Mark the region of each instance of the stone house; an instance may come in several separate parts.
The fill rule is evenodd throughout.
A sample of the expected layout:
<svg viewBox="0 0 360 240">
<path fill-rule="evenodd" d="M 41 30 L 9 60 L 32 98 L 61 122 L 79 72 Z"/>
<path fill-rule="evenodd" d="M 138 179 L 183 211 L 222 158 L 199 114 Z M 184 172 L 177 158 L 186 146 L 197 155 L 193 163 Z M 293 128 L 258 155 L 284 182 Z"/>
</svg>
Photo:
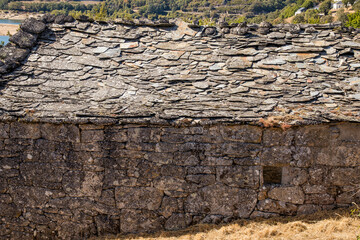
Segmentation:
<svg viewBox="0 0 360 240">
<path fill-rule="evenodd" d="M 21 31 L 11 37 L 10 44 L 0 50 L 0 237 L 8 239 L 31 239 L 35 238 L 66 239 L 80 239 L 95 235 L 179 229 L 201 222 L 228 222 L 234 219 L 303 214 L 323 210 L 350 206 L 352 202 L 359 202 L 360 166 L 360 131 L 359 100 L 360 36 L 358 30 L 343 28 L 337 24 L 317 25 L 273 25 L 269 24 L 208 27 L 189 25 L 180 21 L 119 21 L 110 23 L 94 22 L 84 17 L 75 21 L 70 17 L 45 15 L 41 21 L 30 19 L 21 24 Z"/>
<path fill-rule="evenodd" d="M 306 8 L 304 7 L 302 7 L 298 9 L 295 13 L 295 15 L 301 14 L 302 13 L 306 11 Z"/>
<path fill-rule="evenodd" d="M 335 9 L 336 10 L 344 7 L 344 5 L 342 1 L 337 1 L 332 4 L 332 9 Z"/>
</svg>

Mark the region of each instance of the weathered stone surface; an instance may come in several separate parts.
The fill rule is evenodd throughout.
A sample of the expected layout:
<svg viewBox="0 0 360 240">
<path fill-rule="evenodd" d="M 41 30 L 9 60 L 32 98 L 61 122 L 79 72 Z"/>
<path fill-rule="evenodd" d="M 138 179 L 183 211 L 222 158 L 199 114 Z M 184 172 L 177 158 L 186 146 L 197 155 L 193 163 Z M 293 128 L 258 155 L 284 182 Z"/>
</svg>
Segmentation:
<svg viewBox="0 0 360 240">
<path fill-rule="evenodd" d="M 303 215 L 301 214 L 311 214 L 317 212 L 321 210 L 321 207 L 316 205 L 306 204 L 305 205 L 299 206 L 298 211 L 297 209 L 297 214 Z"/>
<path fill-rule="evenodd" d="M 274 188 L 268 192 L 268 196 L 272 199 L 295 204 L 303 204 L 305 200 L 304 194 L 301 188 L 299 187 L 278 187 Z"/>
<path fill-rule="evenodd" d="M 308 167 L 312 165 L 318 157 L 318 152 L 321 151 L 321 148 L 317 147 L 296 147 L 293 154 L 293 158 L 295 161 L 295 166 L 300 167 Z"/>
<path fill-rule="evenodd" d="M 25 20 L 24 21 L 20 26 L 20 28 L 24 31 L 29 33 L 38 34 L 44 31 L 46 27 L 46 25 L 42 22 L 33 18 L 29 18 Z M 55 19 L 56 21 L 56 18 Z"/>
<path fill-rule="evenodd" d="M 22 138 L 37 139 L 41 137 L 40 126 L 37 124 L 30 124 L 15 122 L 10 125 L 10 137 L 13 138 Z"/>
<path fill-rule="evenodd" d="M 265 199 L 267 200 L 260 200 L 257 204 L 257 209 L 264 212 L 268 212 L 281 214 L 286 215 L 295 215 L 297 210 L 297 206 L 293 204 L 284 202 L 285 201 L 276 201 L 269 199 Z"/>
<path fill-rule="evenodd" d="M 240 25 L 236 28 L 227 26 L 220 31 L 223 36 L 222 40 L 215 38 L 208 41 L 205 38 L 213 38 L 218 30 L 212 27 L 205 28 L 204 39 L 200 40 L 201 33 L 189 28 L 187 24 L 176 20 L 176 27 L 165 30 L 157 31 L 158 23 L 143 21 L 127 22 L 120 21 L 120 25 L 84 22 L 64 23 L 74 21 L 69 17 L 61 15 L 55 16 L 48 15 L 42 18 L 44 22 L 54 22 L 38 41 L 39 47 L 34 50 L 24 67 L 40 74 L 26 74 L 27 81 L 18 80 L 16 74 L 6 76 L 15 86 L 22 85 L 17 91 L 5 90 L 0 107 L 10 116 L 23 116 L 32 115 L 38 118 L 63 120 L 74 117 L 80 121 L 96 116 L 125 119 L 131 117 L 132 121 L 145 121 L 141 113 L 146 113 L 151 120 L 191 118 L 196 119 L 209 118 L 211 122 L 219 122 L 225 119 L 230 122 L 248 121 L 265 119 L 270 114 L 285 120 L 273 121 L 276 126 L 312 121 L 325 122 L 329 119 L 336 120 L 356 119 L 356 106 L 346 107 L 346 111 L 330 112 L 339 105 L 344 109 L 343 102 L 358 100 L 356 88 L 344 95 L 346 86 L 338 83 L 348 78 L 355 77 L 358 65 L 356 55 L 344 54 L 353 51 L 357 42 L 344 37 L 336 38 L 330 26 L 320 29 L 316 26 L 317 33 L 312 40 L 302 36 L 303 29 L 297 25 L 271 28 L 267 25 L 252 26 Z M 22 54 L 18 61 L 5 61 L 0 67 L 2 73 L 10 71 L 24 58 Z M 34 98 L 38 104 L 34 113 L 27 108 Z M 291 105 L 301 103 L 308 105 L 300 111 Z M 121 24 L 136 24 L 136 28 L 127 28 Z M 27 48 L 34 43 L 28 40 L 23 42 Z M 179 82 L 191 82 L 192 88 Z M 330 79 L 326 77 L 327 73 L 335 75 Z M 9 106 L 14 106 L 15 111 L 9 111 Z M 229 33 L 239 34 L 249 34 L 245 37 Z M 262 33 L 268 35 L 258 35 L 256 28 Z M 15 103 L 15 99 L 21 99 L 20 103 Z M 286 116 L 290 113 L 297 118 Z M 336 59 L 340 53 L 342 59 Z M 164 77 L 170 81 L 164 83 Z M 155 112 L 162 112 L 158 117 Z M 71 76 L 79 76 L 76 80 Z M 329 97 L 321 98 L 329 93 Z M 166 89 L 166 94 L 160 92 Z M 272 45 L 280 46 L 275 49 Z M 325 80 L 330 84 L 323 84 Z M 150 24 L 145 27 L 141 24 Z"/>
<path fill-rule="evenodd" d="M 161 56 L 164 58 L 168 60 L 177 60 L 186 52 L 184 51 L 170 51 L 167 53 L 165 53 Z"/>
<path fill-rule="evenodd" d="M 353 168 L 347 168 L 341 167 L 343 168 L 337 168 L 332 170 L 329 176 L 327 176 L 332 185 L 339 186 L 344 186 L 348 185 L 352 183 L 355 183 L 359 181 L 360 177 L 359 172 L 360 174 L 360 169 L 359 167 Z"/>
<path fill-rule="evenodd" d="M 244 35 L 248 33 L 249 32 L 249 28 L 245 25 L 241 26 L 239 26 L 235 28 L 232 28 L 231 31 L 232 34 L 240 35 Z"/>
<path fill-rule="evenodd" d="M 68 61 L 62 60 L 53 60 L 55 61 L 47 62 L 43 62 L 39 63 L 39 67 L 46 69 L 58 70 L 69 71 L 74 71 L 81 70 L 83 67 L 79 64 L 72 62 L 72 63 Z"/>
<path fill-rule="evenodd" d="M 158 189 L 163 191 L 165 190 L 169 191 L 173 191 L 186 192 L 193 191 L 195 186 L 192 185 L 183 180 L 180 180 L 180 179 L 168 176 L 164 177 L 161 177 L 154 180 L 154 187 Z"/>
<path fill-rule="evenodd" d="M 222 184 L 216 184 L 211 186 L 205 187 L 201 189 L 196 193 L 191 194 L 187 199 L 185 204 L 185 208 L 186 212 L 194 213 L 215 214 L 219 214 L 223 216 L 231 216 L 236 217 L 245 218 L 249 217 L 255 206 L 257 197 L 255 190 L 243 189 L 236 189 L 226 186 Z"/>
<path fill-rule="evenodd" d="M 97 230 L 97 232 L 99 235 L 110 234 L 116 234 L 119 232 L 120 228 L 120 224 L 119 219 L 114 219 L 107 215 L 99 215 L 95 217 L 95 222 Z"/>
<path fill-rule="evenodd" d="M 298 186 L 304 184 L 308 179 L 308 174 L 306 170 L 299 168 L 287 167 L 283 167 L 282 174 L 282 184 L 287 185 L 293 185 Z"/>
<path fill-rule="evenodd" d="M 164 197 L 162 201 L 161 207 L 160 210 L 160 214 L 166 218 L 168 218 L 174 213 L 180 211 L 178 201 L 176 198 L 166 197 Z"/>
<path fill-rule="evenodd" d="M 50 14 L 44 14 L 41 19 L 46 23 L 50 23 L 54 22 L 55 16 L 56 18 L 56 15 Z"/>
<path fill-rule="evenodd" d="M 104 134 L 103 130 L 82 130 L 81 133 L 81 141 L 84 142 L 92 142 L 103 141 L 104 139 Z"/>
<path fill-rule="evenodd" d="M 355 49 L 360 49 L 360 43 L 352 41 L 342 41 L 344 42 L 340 42 L 340 45 L 343 47 L 349 47 Z"/>
<path fill-rule="evenodd" d="M 174 161 L 172 162 L 176 165 L 187 166 L 193 166 L 198 165 L 200 160 L 196 153 L 192 152 L 185 152 L 177 154 L 174 157 Z"/>
<path fill-rule="evenodd" d="M 13 186 L 9 188 L 9 192 L 12 198 L 13 198 L 13 202 L 19 207 L 21 207 L 17 209 L 22 209 L 23 207 L 36 208 L 41 208 L 45 207 L 45 205 L 50 199 L 52 194 L 53 196 L 53 191 L 42 188 L 26 186 Z"/>
<path fill-rule="evenodd" d="M 30 35 L 25 28 L 13 39 L 18 46 L 11 43 L 0 51 L 1 92 L 0 99 L 0 208 L 5 208 L 0 219 L 1 234 L 7 239 L 32 239 L 36 229 L 36 238 L 50 238 L 79 239 L 107 233 L 151 231 L 182 228 L 194 223 L 218 223 L 241 217 L 271 216 L 307 213 L 322 207 L 345 206 L 360 199 L 353 185 L 359 185 L 359 99 L 359 59 L 355 31 L 332 32 L 336 25 L 307 26 L 289 25 L 274 26 L 264 23 L 259 26 L 242 23 L 237 27 L 223 25 L 219 28 L 207 27 L 202 33 L 182 22 L 174 24 L 139 20 L 117 23 L 90 22 L 86 16 L 71 24 L 72 19 L 62 15 L 52 17 L 48 15 L 42 18 L 43 22 L 52 22 L 43 33 Z M 266 177 L 273 168 L 277 175 L 274 183 Z"/>
<path fill-rule="evenodd" d="M 159 43 L 154 46 L 159 49 L 170 50 L 175 50 L 184 51 L 195 50 L 195 47 L 191 46 L 189 43 L 183 42 L 166 42 L 162 43 Z"/>
<path fill-rule="evenodd" d="M 54 23 L 57 24 L 64 24 L 65 22 L 65 17 L 67 16 L 60 14 L 56 16 L 54 20 Z"/>
<path fill-rule="evenodd" d="M 81 197 L 85 196 L 92 197 L 100 197 L 101 195 L 103 174 L 99 173 L 90 172 L 76 171 L 69 171 L 64 174 L 62 181 L 63 188 L 65 192 L 70 196 L 75 197 Z"/>
<path fill-rule="evenodd" d="M 259 127 L 242 125 L 244 126 L 226 126 L 222 127 L 220 131 L 221 131 L 222 135 L 225 140 L 235 141 L 249 143 L 260 143 L 262 135 L 262 131 Z"/>
<path fill-rule="evenodd" d="M 34 46 L 36 42 L 37 38 L 37 36 L 33 34 L 19 30 L 21 31 L 19 31 L 10 37 L 9 41 L 13 43 L 14 43 L 21 48 L 30 48 Z"/>
<path fill-rule="evenodd" d="M 227 166 L 223 167 L 217 167 L 217 173 L 216 171 L 217 181 L 218 181 L 223 183 L 228 186 L 232 187 L 247 188 L 257 189 L 259 187 L 260 175 L 260 167 L 253 167 L 233 166 Z"/>
<path fill-rule="evenodd" d="M 128 131 L 128 135 L 129 141 L 138 142 L 159 142 L 160 140 L 160 129 L 154 128 L 129 128 Z"/>
<path fill-rule="evenodd" d="M 173 214 L 170 218 L 166 220 L 165 225 L 165 229 L 168 230 L 177 230 L 185 228 L 191 223 L 192 219 L 190 215 L 181 214 L 181 213 L 179 214 Z"/>
<path fill-rule="evenodd" d="M 8 46 L 0 48 L 0 59 L 4 59 L 6 61 L 10 61 L 19 62 L 25 59 L 29 53 L 29 50 L 27 49 L 23 49 L 11 46 Z"/>
<path fill-rule="evenodd" d="M 255 211 L 251 214 L 250 219 L 259 218 L 263 218 L 267 219 L 267 218 L 279 216 L 280 215 L 276 213 L 272 213 L 257 211 Z"/>
<path fill-rule="evenodd" d="M 205 82 L 195 82 L 193 83 L 192 83 L 194 87 L 195 87 L 199 89 L 205 89 L 209 88 L 209 83 Z"/>
<path fill-rule="evenodd" d="M 157 231 L 162 229 L 162 225 L 164 221 L 164 219 L 158 217 L 154 212 L 145 210 L 139 210 L 125 209 L 121 211 L 120 222 L 120 228 L 122 232 L 127 233 L 151 232 Z"/>
<path fill-rule="evenodd" d="M 297 132 L 295 136 L 295 140 L 298 145 L 315 146 L 328 146 L 329 144 L 330 136 L 330 132 L 327 126 L 310 126 L 301 129 Z"/>
<path fill-rule="evenodd" d="M 41 133 L 43 138 L 48 140 L 62 142 L 80 142 L 80 132 L 78 128 L 76 126 L 72 125 L 66 125 L 62 124 L 58 125 L 50 124 L 44 124 L 41 129 Z"/>
<path fill-rule="evenodd" d="M 121 43 L 120 45 L 120 49 L 128 49 L 135 48 L 139 46 L 138 43 L 139 42 L 129 42 L 127 43 Z"/>
<path fill-rule="evenodd" d="M 360 196 L 359 192 L 355 189 L 354 189 L 351 191 L 345 192 L 341 194 L 336 197 L 336 203 L 339 204 L 349 205 L 355 203 L 353 202 L 358 202 L 360 198 Z"/>
<path fill-rule="evenodd" d="M 0 137 L 1 139 L 8 138 L 9 138 L 10 130 L 9 132 L 10 128 L 10 125 L 8 124 L 0 123 Z"/>
<path fill-rule="evenodd" d="M 242 158 L 249 157 L 255 157 L 259 154 L 260 150 L 260 149 L 259 145 L 252 144 L 234 143 L 226 143 L 222 146 L 225 154 L 232 157 L 238 157 Z"/>
<path fill-rule="evenodd" d="M 247 48 L 243 49 L 223 49 L 219 51 L 219 54 L 230 56 L 243 55 L 247 55 L 252 56 L 257 54 L 259 52 L 256 49 L 252 48 Z"/>
<path fill-rule="evenodd" d="M 345 167 L 352 166 L 358 166 L 360 162 L 359 153 L 359 149 L 354 147 L 355 146 L 330 146 L 332 147 L 322 149 L 318 152 L 317 156 L 316 163 L 323 165 L 336 166 L 341 166 Z"/>
<path fill-rule="evenodd" d="M 307 194 L 305 199 L 305 203 L 311 204 L 322 205 L 328 205 L 333 204 L 335 200 L 334 199 L 331 195 L 324 193 L 320 193 L 322 194 Z"/>
<path fill-rule="evenodd" d="M 68 124 L 30 123 L 15 122 L 8 124 L 1 124 L 2 137 L 0 141 L 0 203 L 10 208 L 3 213 L 12 218 L 23 215 L 30 223 L 46 225 L 53 221 L 41 212 L 31 212 L 31 209 L 48 209 L 56 219 L 62 219 L 63 215 L 58 215 L 60 211 L 72 210 L 87 211 L 87 217 L 81 218 L 74 216 L 80 222 L 73 228 L 91 235 L 97 231 L 102 234 L 116 233 L 122 229 L 128 232 L 154 231 L 164 228 L 170 230 L 180 229 L 197 222 L 208 223 L 219 223 L 228 219 L 248 217 L 264 217 L 310 213 L 324 206 L 340 205 L 345 206 L 359 198 L 353 185 L 360 181 L 355 157 L 348 161 L 348 154 L 329 156 L 347 143 L 346 148 L 353 151 L 358 144 L 357 136 L 349 133 L 358 125 L 342 125 L 329 127 L 330 143 L 335 146 L 338 140 L 337 148 L 330 149 L 317 143 L 307 129 L 319 129 L 309 127 L 286 131 L 270 128 L 266 129 L 250 126 L 172 127 L 159 125 L 146 128 L 142 125 L 126 125 L 120 126 L 83 124 L 79 126 Z M 267 159 L 265 167 L 280 167 L 281 181 L 276 184 L 268 183 L 262 187 L 262 166 L 257 166 Z M 279 164 L 279 159 L 289 155 L 293 157 L 285 165 Z M 67 236 L 74 236 L 78 233 L 70 233 L 62 228 L 61 233 Z M 20 154 L 16 161 L 7 158 Z M 317 159 L 327 153 L 327 160 Z M 22 207 L 27 207 L 27 213 L 22 213 Z M 324 165 L 313 165 L 317 161 Z M 339 162 L 331 157 L 344 160 Z M 64 221 L 60 226 L 67 226 Z M 355 164 L 346 167 L 348 163 Z"/>
<path fill-rule="evenodd" d="M 292 152 L 290 148 L 285 146 L 273 146 L 275 147 L 267 148 L 263 149 L 263 150 L 260 156 L 260 160 L 262 165 L 273 166 L 285 166 L 289 165 L 292 160 Z"/>
<path fill-rule="evenodd" d="M 115 195 L 116 203 L 117 207 L 121 209 L 126 208 L 140 209 L 155 210 L 160 207 L 163 195 L 163 192 L 155 188 L 149 187 L 145 188 L 145 187 L 134 188 L 128 187 L 119 187 L 115 189 Z"/>
<path fill-rule="evenodd" d="M 8 187 L 8 186 L 7 182 L 5 178 L 0 178 L 0 193 L 5 193 L 7 191 Z"/>
<path fill-rule="evenodd" d="M 216 181 L 215 176 L 213 175 L 205 175 L 201 174 L 203 175 L 187 175 L 186 180 L 191 183 L 195 183 L 200 187 L 202 187 L 214 184 Z"/>
<path fill-rule="evenodd" d="M 290 130 L 282 131 L 284 130 L 278 129 L 268 129 L 264 131 L 263 137 L 263 141 L 265 146 L 275 146 L 279 145 L 290 146 L 293 144 L 294 135 L 294 131 Z"/>
<path fill-rule="evenodd" d="M 71 62 L 77 64 L 82 64 L 88 66 L 92 66 L 106 68 L 110 66 L 110 64 L 106 61 L 101 60 L 97 57 L 92 55 L 84 55 L 80 56 L 73 56 Z"/>
<path fill-rule="evenodd" d="M 61 187 L 62 177 L 66 170 L 64 169 L 62 165 L 54 164 L 50 164 L 28 163 L 24 163 L 20 165 L 20 172 L 23 178 L 26 185 L 31 185 L 39 187 L 43 187 L 49 189 L 60 189 Z"/>
<path fill-rule="evenodd" d="M 13 218 L 17 218 L 21 215 L 21 211 L 19 210 L 15 204 L 4 204 L 0 203 L 0 216 L 3 217 Z"/>
<path fill-rule="evenodd" d="M 230 59 L 229 59 L 226 64 L 229 69 L 243 69 L 250 68 L 252 66 L 252 62 L 246 57 L 235 57 Z"/>
</svg>

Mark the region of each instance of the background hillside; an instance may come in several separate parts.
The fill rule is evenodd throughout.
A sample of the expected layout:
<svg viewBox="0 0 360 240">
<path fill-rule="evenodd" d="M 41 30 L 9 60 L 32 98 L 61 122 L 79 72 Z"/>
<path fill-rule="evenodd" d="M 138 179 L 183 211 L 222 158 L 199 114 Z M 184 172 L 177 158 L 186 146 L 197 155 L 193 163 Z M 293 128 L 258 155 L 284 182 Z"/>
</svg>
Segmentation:
<svg viewBox="0 0 360 240">
<path fill-rule="evenodd" d="M 255 23 L 266 21 L 273 23 L 284 23 L 288 22 L 299 23 L 327 23 L 335 21 L 341 21 L 349 26 L 360 27 L 360 1 L 350 0 L 343 0 L 344 8 L 333 10 L 332 0 L 115 0 L 93 1 L 43 1 L 39 0 L 33 1 L 0 0 L 0 9 L 5 10 L 42 13 L 49 12 L 57 14 L 69 14 L 76 16 L 84 14 L 99 20 L 120 18 L 131 19 L 144 17 L 152 19 L 180 17 L 187 21 L 192 22 L 199 21 L 200 24 L 208 25 L 212 25 L 220 19 L 224 20 L 230 23 L 248 22 Z M 304 9 L 302 13 L 295 15 L 295 12 L 301 8 Z"/>
</svg>

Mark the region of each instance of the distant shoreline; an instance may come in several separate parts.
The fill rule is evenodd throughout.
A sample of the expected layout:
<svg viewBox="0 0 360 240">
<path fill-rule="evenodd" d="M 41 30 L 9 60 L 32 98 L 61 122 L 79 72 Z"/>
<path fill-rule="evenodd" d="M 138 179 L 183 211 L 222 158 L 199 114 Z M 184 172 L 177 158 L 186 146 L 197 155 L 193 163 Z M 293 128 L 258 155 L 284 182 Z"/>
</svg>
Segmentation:
<svg viewBox="0 0 360 240">
<path fill-rule="evenodd" d="M 16 33 L 19 28 L 19 25 L 9 24 L 0 24 L 0 36 L 6 36 L 8 32 L 12 35 Z"/>
<path fill-rule="evenodd" d="M 43 14 L 34 13 L 30 13 L 14 12 L 8 11 L 6 14 L 4 11 L 0 11 L 0 19 L 20 20 L 25 20 L 27 18 L 31 17 L 35 17 L 43 15 Z"/>
</svg>

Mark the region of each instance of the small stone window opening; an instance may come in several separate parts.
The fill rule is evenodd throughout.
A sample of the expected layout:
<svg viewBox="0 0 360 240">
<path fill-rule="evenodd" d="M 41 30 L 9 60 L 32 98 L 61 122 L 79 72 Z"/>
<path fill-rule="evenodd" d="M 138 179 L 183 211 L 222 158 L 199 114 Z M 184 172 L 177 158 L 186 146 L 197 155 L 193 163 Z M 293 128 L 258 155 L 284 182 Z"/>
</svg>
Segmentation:
<svg viewBox="0 0 360 240">
<path fill-rule="evenodd" d="M 266 184 L 281 184 L 282 180 L 282 167 L 264 166 L 263 169 L 263 183 Z"/>
</svg>

